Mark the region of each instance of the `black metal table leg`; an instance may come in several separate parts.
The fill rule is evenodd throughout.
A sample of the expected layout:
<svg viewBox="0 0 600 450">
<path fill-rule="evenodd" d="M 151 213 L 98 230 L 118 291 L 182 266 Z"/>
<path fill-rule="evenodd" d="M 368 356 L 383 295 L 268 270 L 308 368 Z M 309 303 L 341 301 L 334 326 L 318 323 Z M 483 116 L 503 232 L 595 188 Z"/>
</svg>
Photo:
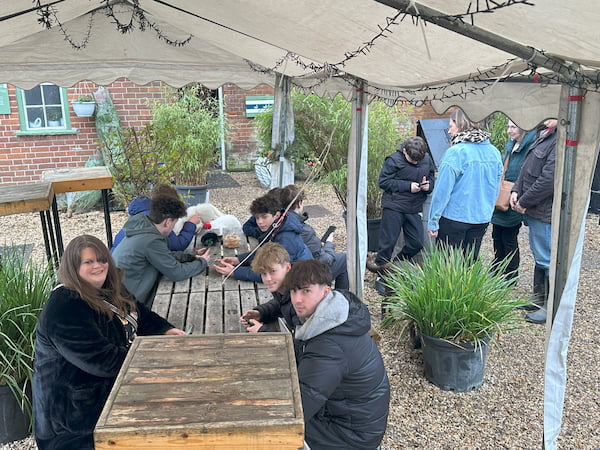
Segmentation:
<svg viewBox="0 0 600 450">
<path fill-rule="evenodd" d="M 101 189 L 104 212 L 105 226 L 107 237 L 107 244 L 109 249 L 113 246 L 112 232 L 109 207 L 108 189 Z"/>
<path fill-rule="evenodd" d="M 61 228 L 59 218 L 58 208 L 57 205 L 56 196 L 54 196 L 52 204 L 52 211 L 54 219 L 54 224 L 56 235 L 56 240 L 58 251 L 58 256 L 62 258 L 63 251 L 64 253 L 63 242 Z"/>
</svg>

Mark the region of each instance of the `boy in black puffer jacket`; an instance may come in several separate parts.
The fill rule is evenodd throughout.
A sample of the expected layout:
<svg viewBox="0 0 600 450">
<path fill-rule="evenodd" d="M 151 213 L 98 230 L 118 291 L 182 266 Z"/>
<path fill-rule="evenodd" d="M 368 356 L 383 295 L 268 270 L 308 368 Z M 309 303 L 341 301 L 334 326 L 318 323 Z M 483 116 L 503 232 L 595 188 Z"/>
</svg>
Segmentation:
<svg viewBox="0 0 600 450">
<path fill-rule="evenodd" d="M 284 280 L 284 289 L 290 292 L 292 304 L 301 323 L 296 329 L 295 336 L 296 357 L 305 424 L 305 440 L 312 450 L 349 450 L 353 449 L 374 450 L 379 446 L 385 432 L 389 408 L 390 386 L 380 353 L 369 333 L 370 317 L 367 307 L 352 292 L 331 290 L 332 275 L 328 266 L 316 260 L 295 262 Z"/>
</svg>

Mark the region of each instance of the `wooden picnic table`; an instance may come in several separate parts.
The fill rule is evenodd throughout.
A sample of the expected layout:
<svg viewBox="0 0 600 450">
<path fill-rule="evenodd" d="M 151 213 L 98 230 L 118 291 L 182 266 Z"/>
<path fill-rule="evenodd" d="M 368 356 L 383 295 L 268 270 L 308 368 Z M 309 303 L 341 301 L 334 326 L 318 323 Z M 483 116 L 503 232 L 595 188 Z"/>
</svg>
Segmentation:
<svg viewBox="0 0 600 450">
<path fill-rule="evenodd" d="M 188 279 L 176 283 L 164 277 L 160 283 L 151 309 L 168 320 L 178 328 L 185 330 L 193 330 L 193 334 L 232 333 L 245 332 L 245 327 L 239 323 L 239 319 L 243 312 L 259 304 L 270 300 L 272 296 L 261 283 L 234 280 L 233 276 L 226 279 L 217 272 L 212 266 L 216 260 L 224 256 L 235 256 L 248 251 L 256 246 L 257 242 L 247 238 L 239 231 L 241 246 L 236 249 L 227 248 L 220 242 L 216 245 L 209 248 L 211 255 L 208 271 Z M 200 248 L 201 233 L 196 238 L 196 247 Z"/>
<path fill-rule="evenodd" d="M 135 338 L 95 428 L 94 436 L 96 449 L 243 449 L 270 450 L 303 449 L 304 425 L 298 379 L 291 333 L 236 333 L 189 336 L 148 336 Z"/>
<path fill-rule="evenodd" d="M 12 185 L 0 186 L 0 216 L 32 212 L 39 212 L 42 228 L 42 232 L 48 261 L 52 263 L 57 267 L 59 262 L 57 256 L 62 252 L 62 239 L 61 241 L 57 215 L 54 224 L 50 213 L 51 206 L 55 196 L 52 184 L 48 182 L 39 182 L 17 185 Z"/>
<path fill-rule="evenodd" d="M 109 209 L 108 190 L 113 187 L 113 178 L 107 166 L 97 166 L 95 167 L 81 167 L 49 170 L 42 172 L 42 181 L 52 182 L 54 194 L 93 190 L 101 190 L 103 207 L 108 249 L 112 247 L 112 232 Z M 62 255 L 63 250 L 62 245 L 62 239 L 56 199 L 54 198 L 52 204 L 53 213 L 55 217 L 56 229 L 59 240 L 59 255 Z"/>
</svg>

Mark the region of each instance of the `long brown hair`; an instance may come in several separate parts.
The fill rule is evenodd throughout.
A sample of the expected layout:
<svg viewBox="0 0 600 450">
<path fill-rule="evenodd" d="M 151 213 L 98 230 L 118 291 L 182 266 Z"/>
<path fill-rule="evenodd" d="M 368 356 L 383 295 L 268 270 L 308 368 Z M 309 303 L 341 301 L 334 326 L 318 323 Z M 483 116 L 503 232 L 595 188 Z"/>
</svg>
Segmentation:
<svg viewBox="0 0 600 450">
<path fill-rule="evenodd" d="M 455 109 L 451 114 L 450 118 L 453 120 L 457 127 L 459 132 L 463 132 L 472 129 L 481 129 L 480 123 L 471 121 L 464 113 L 461 109 Z"/>
<path fill-rule="evenodd" d="M 58 280 L 66 287 L 78 293 L 82 299 L 88 303 L 91 308 L 112 318 L 113 312 L 104 300 L 108 301 L 123 312 L 129 312 L 135 309 L 134 300 L 126 295 L 122 288 L 122 272 L 116 265 L 107 247 L 96 237 L 89 235 L 82 235 L 71 240 L 67 246 L 62 257 L 58 272 Z M 81 253 L 87 247 L 94 251 L 97 259 L 102 262 L 108 262 L 107 277 L 101 289 L 97 289 L 79 276 L 79 270 L 81 263 Z"/>
</svg>

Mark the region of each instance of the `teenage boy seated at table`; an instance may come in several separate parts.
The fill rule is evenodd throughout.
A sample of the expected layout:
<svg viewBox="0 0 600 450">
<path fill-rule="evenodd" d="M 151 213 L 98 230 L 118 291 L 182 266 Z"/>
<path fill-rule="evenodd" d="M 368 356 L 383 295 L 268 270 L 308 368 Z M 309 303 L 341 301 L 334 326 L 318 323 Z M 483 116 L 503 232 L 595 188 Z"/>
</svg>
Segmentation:
<svg viewBox="0 0 600 450">
<path fill-rule="evenodd" d="M 172 230 L 167 237 L 169 249 L 173 251 L 182 251 L 186 249 L 194 237 L 201 218 L 198 213 L 188 218 L 178 235 Z M 149 215 L 150 211 L 151 198 L 142 196 L 132 200 L 128 206 L 128 213 L 130 217 L 140 213 Z M 151 197 L 162 195 L 170 195 L 176 198 L 180 198 L 176 188 L 170 185 L 163 183 L 156 184 L 151 192 Z M 110 251 L 112 254 L 125 235 L 123 228 L 117 234 L 114 239 L 113 245 Z"/>
<path fill-rule="evenodd" d="M 347 270 L 346 253 L 336 253 L 333 241 L 335 233 L 331 233 L 323 243 L 314 230 L 306 221 L 309 215 L 304 211 L 304 205 L 305 195 L 304 190 L 295 185 L 291 184 L 282 188 L 279 192 L 280 199 L 283 207 L 286 208 L 290 205 L 289 214 L 295 216 L 302 225 L 302 230 L 301 237 L 311 252 L 314 259 L 318 260 L 328 265 L 331 269 L 336 289 L 349 289 L 349 279 Z"/>
<path fill-rule="evenodd" d="M 340 291 L 331 289 L 332 275 L 328 266 L 316 260 L 294 262 L 285 279 L 283 289 L 290 292 L 292 304 L 301 323 L 295 328 L 296 358 L 305 425 L 305 440 L 311 449 L 376 449 L 380 444 L 386 428 L 390 395 L 390 386 L 381 355 L 369 333 L 371 325 L 369 312 L 365 304 L 349 291 Z"/>
<path fill-rule="evenodd" d="M 256 253 L 251 265 L 253 271 L 260 274 L 264 285 L 273 296 L 271 300 L 244 312 L 239 321 L 247 327 L 248 332 L 269 331 L 268 327 L 262 325 L 274 322 L 280 317 L 284 319 L 289 330 L 293 331 L 300 322 L 291 304 L 289 292 L 283 290 L 282 286 L 286 275 L 291 268 L 289 253 L 279 244 L 272 242 L 264 243 Z"/>
<path fill-rule="evenodd" d="M 174 281 L 182 281 L 198 274 L 206 270 L 210 255 L 204 248 L 197 253 L 173 252 L 169 250 L 166 237 L 172 231 L 175 224 L 179 218 L 185 216 L 186 210 L 184 203 L 179 199 L 169 195 L 165 196 L 160 195 L 152 198 L 149 216 L 141 213 L 129 218 L 123 227 L 125 236 L 112 255 L 116 263 L 124 272 L 123 282 L 128 290 L 134 295 L 136 299 L 151 309 L 161 275 L 165 276 Z"/>
<path fill-rule="evenodd" d="M 267 194 L 256 199 L 251 203 L 250 210 L 252 216 L 243 226 L 244 235 L 257 239 L 260 244 L 272 241 L 280 244 L 287 250 L 291 262 L 312 259 L 312 254 L 301 238 L 302 225 L 294 215 L 283 214 L 280 200 L 275 196 Z M 217 272 L 226 276 L 232 273 L 234 279 L 257 282 L 261 282 L 261 275 L 253 271 L 250 266 L 256 252 L 241 253 L 236 257 L 225 257 L 218 260 L 214 267 Z"/>
</svg>

